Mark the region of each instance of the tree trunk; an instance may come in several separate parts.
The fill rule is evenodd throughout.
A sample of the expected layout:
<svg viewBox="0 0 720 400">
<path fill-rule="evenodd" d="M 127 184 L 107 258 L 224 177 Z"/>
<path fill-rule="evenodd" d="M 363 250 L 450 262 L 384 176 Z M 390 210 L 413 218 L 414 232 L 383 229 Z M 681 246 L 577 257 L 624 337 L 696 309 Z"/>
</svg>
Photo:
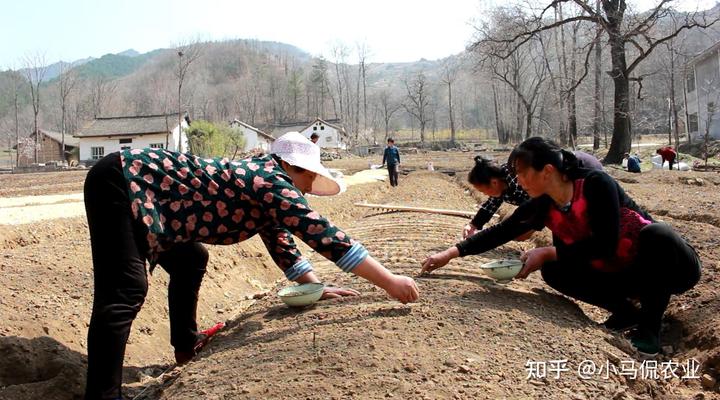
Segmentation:
<svg viewBox="0 0 720 400">
<path fill-rule="evenodd" d="M 674 53 L 671 53 L 671 71 L 670 102 L 672 125 L 673 125 L 675 148 L 677 149 L 679 146 L 679 128 L 677 106 L 675 96 L 676 96 L 675 89 L 675 79 L 674 66 L 675 62 L 674 57 L 675 57 Z"/>
<path fill-rule="evenodd" d="M 593 132 L 593 149 L 597 151 L 600 146 L 600 102 L 601 102 L 600 95 L 601 73 L 601 56 L 602 48 L 600 40 L 600 33 L 602 29 L 598 23 L 596 36 L 597 42 L 595 45 L 595 65 L 594 76 L 595 80 L 594 85 L 594 109 Z M 600 15 L 600 0 L 596 0 L 596 13 Z"/>
<path fill-rule="evenodd" d="M 609 32 L 612 64 L 612 77 L 614 84 L 614 106 L 613 133 L 609 150 L 605 158 L 605 163 L 616 164 L 621 163 L 624 153 L 631 151 L 631 133 L 629 117 L 629 82 L 627 74 L 627 69 L 624 44 L 621 37 L 618 32 Z"/>
<path fill-rule="evenodd" d="M 692 144 L 692 136 L 689 130 L 689 112 L 687 107 L 685 107 L 685 115 L 687 138 L 688 144 Z M 687 71 L 683 71 L 683 88 L 684 104 L 687 105 Z M 677 118 L 676 116 L 676 120 L 677 122 Z"/>
<path fill-rule="evenodd" d="M 39 163 L 39 149 L 40 143 L 39 139 L 40 135 L 38 131 L 38 126 L 37 122 L 38 118 L 37 116 L 38 114 L 36 110 L 34 113 L 34 124 L 35 142 L 34 161 L 35 163 Z"/>
<path fill-rule="evenodd" d="M 448 90 L 449 112 L 449 119 L 451 135 L 450 140 L 453 145 L 455 144 L 455 136 L 456 136 L 454 120 L 453 112 L 452 99 L 452 90 L 451 85 L 452 83 L 448 80 Z"/>
<path fill-rule="evenodd" d="M 15 131 L 16 141 L 15 168 L 19 167 L 19 159 L 20 143 L 19 120 L 19 113 L 18 96 L 17 87 L 15 87 L 14 92 L 14 127 Z"/>
<path fill-rule="evenodd" d="M 525 139 L 527 139 L 531 137 L 531 128 L 532 116 L 531 105 L 532 104 L 528 103 L 525 105 L 526 111 L 526 120 L 525 122 L 526 126 Z"/>
<path fill-rule="evenodd" d="M 61 115 L 61 161 L 64 165 L 66 160 L 65 151 L 65 138 L 66 122 L 65 124 L 66 112 L 65 105 L 63 100 Z"/>
<path fill-rule="evenodd" d="M 498 141 L 502 144 L 508 143 L 505 139 L 501 125 L 498 106 L 497 95 L 495 86 L 493 83 L 492 88 L 493 94 L 494 110 L 496 126 Z"/>
</svg>

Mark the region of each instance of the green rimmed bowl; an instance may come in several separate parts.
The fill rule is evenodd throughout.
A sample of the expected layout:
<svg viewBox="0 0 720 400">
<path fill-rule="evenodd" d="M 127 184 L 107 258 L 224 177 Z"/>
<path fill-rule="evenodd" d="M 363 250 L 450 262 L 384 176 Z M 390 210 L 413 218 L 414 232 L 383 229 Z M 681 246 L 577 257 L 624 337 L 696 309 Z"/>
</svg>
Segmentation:
<svg viewBox="0 0 720 400">
<path fill-rule="evenodd" d="M 285 304 L 292 307 L 299 307 L 311 305 L 318 301 L 322 296 L 325 285 L 322 283 L 305 283 L 299 285 L 287 287 L 282 289 L 278 292 L 278 295 Z"/>
<path fill-rule="evenodd" d="M 519 273 L 523 266 L 523 262 L 519 260 L 508 259 L 504 260 L 498 260 L 481 265 L 481 271 L 494 279 L 499 283 L 505 284 L 509 282 Z"/>
</svg>

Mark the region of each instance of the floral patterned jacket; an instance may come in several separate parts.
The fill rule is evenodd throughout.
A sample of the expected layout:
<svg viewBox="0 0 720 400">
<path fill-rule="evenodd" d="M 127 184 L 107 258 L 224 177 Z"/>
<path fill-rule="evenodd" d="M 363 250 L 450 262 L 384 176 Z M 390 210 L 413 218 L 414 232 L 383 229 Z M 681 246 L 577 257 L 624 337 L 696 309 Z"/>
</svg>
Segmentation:
<svg viewBox="0 0 720 400">
<path fill-rule="evenodd" d="M 146 227 L 150 261 L 154 266 L 158 254 L 179 242 L 197 241 L 210 244 L 234 244 L 259 234 L 273 259 L 291 281 L 312 270 L 309 261 L 302 256 L 292 238 L 298 237 L 320 254 L 334 262 L 344 271 L 350 272 L 367 257 L 368 253 L 364 247 L 312 209 L 275 158 L 270 155 L 236 161 L 225 159 L 203 159 L 196 156 L 159 149 L 127 149 L 120 153 L 123 171 L 128 183 L 132 215 Z"/>
</svg>

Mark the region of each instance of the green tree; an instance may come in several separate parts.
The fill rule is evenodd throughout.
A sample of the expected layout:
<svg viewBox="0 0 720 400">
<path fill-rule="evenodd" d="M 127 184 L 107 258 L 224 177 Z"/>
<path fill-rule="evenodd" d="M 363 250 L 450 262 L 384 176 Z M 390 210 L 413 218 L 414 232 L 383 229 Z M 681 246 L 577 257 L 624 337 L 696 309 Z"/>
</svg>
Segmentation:
<svg viewBox="0 0 720 400">
<path fill-rule="evenodd" d="M 194 120 L 190 126 L 187 132 L 189 147 L 190 152 L 202 157 L 221 157 L 232 156 L 233 159 L 244 147 L 245 140 L 241 132 L 228 126 L 214 124 L 204 120 Z"/>
</svg>

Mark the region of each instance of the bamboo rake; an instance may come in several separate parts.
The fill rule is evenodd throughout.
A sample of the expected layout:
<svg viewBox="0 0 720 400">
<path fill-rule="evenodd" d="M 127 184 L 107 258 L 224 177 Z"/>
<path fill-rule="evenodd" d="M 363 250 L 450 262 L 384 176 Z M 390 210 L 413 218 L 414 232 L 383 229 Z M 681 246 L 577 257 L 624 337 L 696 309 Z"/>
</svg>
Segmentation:
<svg viewBox="0 0 720 400">
<path fill-rule="evenodd" d="M 355 203 L 355 206 L 370 208 L 381 210 L 393 211 L 416 212 L 422 213 L 437 214 L 469 218 L 473 218 L 477 212 L 443 209 L 439 209 L 420 207 L 404 206 L 384 204 L 360 203 Z"/>
</svg>

